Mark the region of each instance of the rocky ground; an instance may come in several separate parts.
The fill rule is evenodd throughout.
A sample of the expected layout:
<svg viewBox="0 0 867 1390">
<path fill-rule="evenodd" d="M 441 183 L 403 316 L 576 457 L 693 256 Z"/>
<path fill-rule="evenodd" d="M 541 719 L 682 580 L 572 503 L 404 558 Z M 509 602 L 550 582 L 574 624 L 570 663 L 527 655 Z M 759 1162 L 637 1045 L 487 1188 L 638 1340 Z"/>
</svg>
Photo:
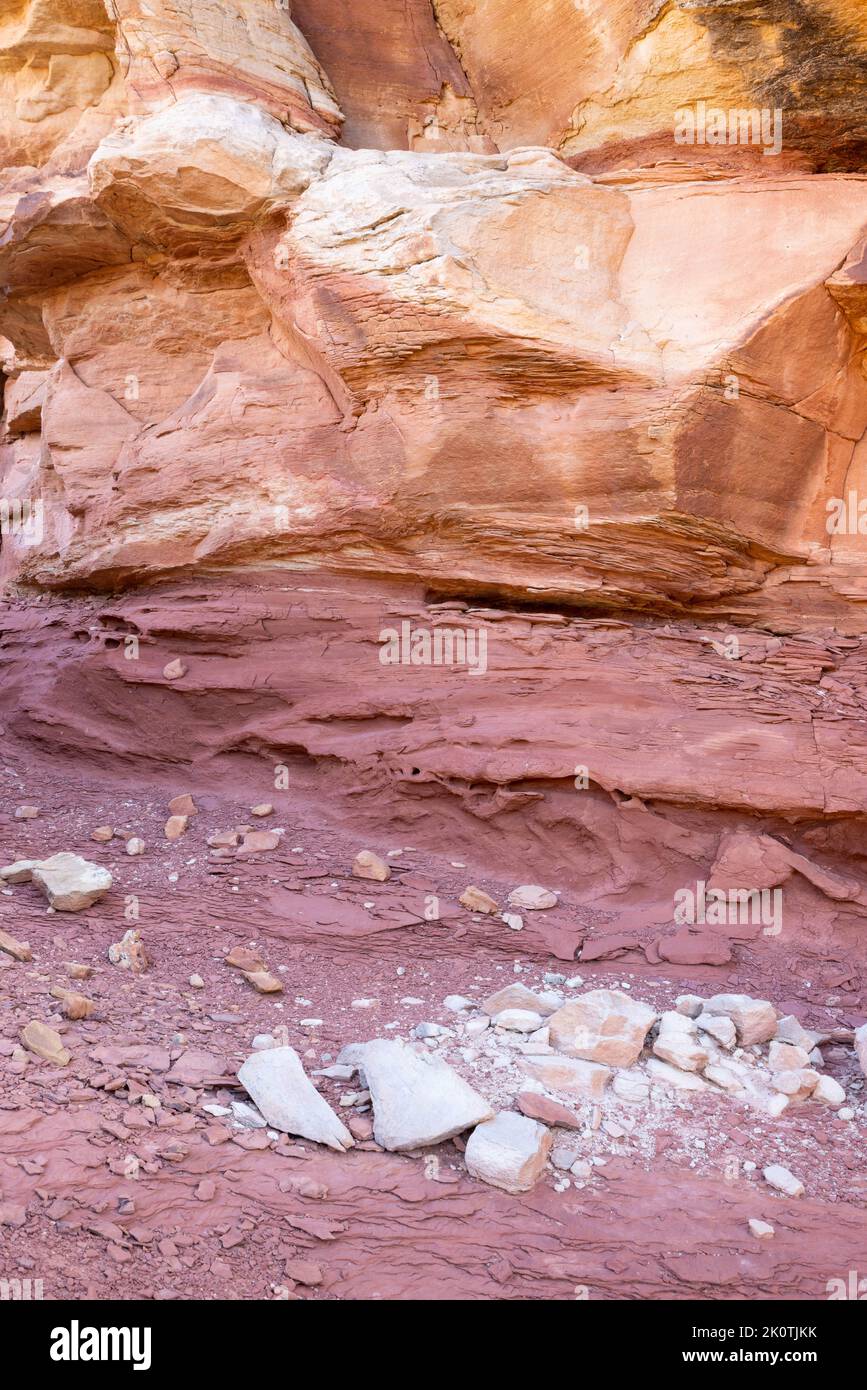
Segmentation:
<svg viewBox="0 0 867 1390">
<path fill-rule="evenodd" d="M 519 909 L 506 900 L 523 879 L 485 876 L 467 844 L 443 844 L 441 855 L 349 835 L 275 791 L 269 815 L 251 815 L 252 800 L 195 792 L 196 813 L 165 836 L 171 800 L 187 788 L 97 785 L 35 767 L 7 749 L 3 774 L 2 834 L 5 863 L 69 851 L 111 871 L 113 886 L 88 909 L 53 911 L 36 882 L 7 883 L 0 893 L 0 929 L 30 946 L 31 960 L 0 951 L 0 1220 L 4 1225 L 0 1277 L 42 1278 L 46 1297 L 266 1298 L 826 1298 L 830 1282 L 864 1266 L 867 1249 L 867 1103 L 852 1031 L 865 1021 L 858 995 L 837 996 L 793 975 L 785 947 L 737 941 L 724 965 L 677 965 L 644 957 L 566 962 L 545 945 L 544 918 L 595 925 L 564 889 L 555 908 Z M 515 1152 L 473 1159 L 472 1124 L 449 1139 L 390 1153 L 374 1139 L 374 1126 L 426 1124 L 434 1093 L 385 1095 L 348 1045 L 399 1039 L 408 1051 L 440 1058 L 468 1083 L 485 1113 L 523 1113 Z M 556 1010 L 599 989 L 648 1004 L 653 1014 L 677 1015 L 699 1062 L 664 1063 L 653 1030 L 630 1065 L 617 1064 L 606 1039 L 595 1057 L 616 1065 L 576 1082 L 546 1070 L 567 1051 Z M 288 1045 L 355 1141 L 344 1153 L 272 1128 L 259 1115 L 236 1074 L 246 1059 Z M 818 1050 L 789 1057 L 772 1038 L 723 1046 L 689 1022 L 697 1003 L 725 993 L 771 1001 L 775 1013 L 823 1036 Z M 823 1079 L 828 1103 L 800 1094 L 777 1115 L 778 1079 L 794 1063 Z M 129 931 L 139 931 L 149 964 L 141 973 L 111 962 L 108 950 Z M 752 1101 L 706 1081 L 700 1071 L 713 1064 L 749 1071 Z M 352 864 L 366 849 L 390 869 L 387 881 L 357 877 Z M 470 884 L 492 897 L 498 912 L 471 911 L 458 901 Z M 513 985 L 536 993 L 540 1017 L 526 1017 L 528 998 L 491 998 Z M 61 1051 L 45 1061 L 45 1033 L 24 1030 L 35 1021 L 56 1031 Z M 790 1197 L 774 1186 L 779 1166 L 805 1189 Z M 69 990 L 93 1003 L 88 1017 L 79 1014 Z M 99 826 L 114 830 L 109 841 L 91 838 Z M 132 838 L 144 841 L 144 853 L 127 853 Z M 502 1191 L 492 1179 L 529 1190 Z"/>
</svg>

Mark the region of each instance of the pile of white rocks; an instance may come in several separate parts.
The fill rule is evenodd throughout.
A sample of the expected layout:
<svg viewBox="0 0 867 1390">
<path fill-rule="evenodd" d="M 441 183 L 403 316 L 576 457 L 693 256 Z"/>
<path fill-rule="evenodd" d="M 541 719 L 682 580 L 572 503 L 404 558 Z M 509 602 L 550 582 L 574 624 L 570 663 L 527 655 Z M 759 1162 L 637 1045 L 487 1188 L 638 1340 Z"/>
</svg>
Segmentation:
<svg viewBox="0 0 867 1390">
<path fill-rule="evenodd" d="M 584 1123 L 570 1107 L 577 1102 L 599 1105 L 609 1092 L 620 1101 L 640 1105 L 655 1087 L 723 1093 L 773 1116 L 799 1101 L 819 1102 L 838 1111 L 847 1098 L 841 1085 L 824 1073 L 820 1046 L 826 1036 L 804 1029 L 793 1016 L 779 1017 L 770 1002 L 738 994 L 678 997 L 674 1008 L 661 1012 L 619 990 L 592 989 L 567 1002 L 554 990 L 533 991 L 517 981 L 477 1004 L 461 996 L 449 996 L 443 1004 L 456 1018 L 452 1028 L 428 1022 L 417 1026 L 410 1041 L 381 1038 L 344 1047 L 335 1065 L 319 1074 L 345 1080 L 357 1074 L 365 1102 L 373 1112 L 373 1139 L 387 1151 L 411 1153 L 470 1131 L 464 1152 L 469 1173 L 514 1194 L 530 1189 L 548 1165 L 556 1135 L 549 1126 L 577 1129 Z M 297 1054 L 286 1045 L 256 1051 L 238 1075 L 270 1127 L 346 1150 L 354 1139 L 306 1075 Z M 463 1061 L 493 1060 L 504 1053 L 521 1074 L 517 1108 L 496 1107 L 438 1054 L 435 1049 L 459 1042 Z M 867 1055 L 867 1028 L 855 1048 Z"/>
</svg>

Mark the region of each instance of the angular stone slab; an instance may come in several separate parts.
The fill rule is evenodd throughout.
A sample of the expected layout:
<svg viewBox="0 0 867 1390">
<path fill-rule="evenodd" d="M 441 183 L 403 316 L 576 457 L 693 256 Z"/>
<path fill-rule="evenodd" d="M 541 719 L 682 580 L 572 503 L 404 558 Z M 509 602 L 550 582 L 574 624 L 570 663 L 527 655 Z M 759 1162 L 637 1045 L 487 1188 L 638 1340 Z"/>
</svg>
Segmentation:
<svg viewBox="0 0 867 1390">
<path fill-rule="evenodd" d="M 271 1128 L 323 1144 L 341 1152 L 354 1145 L 352 1136 L 308 1078 L 296 1052 L 291 1047 L 280 1047 L 254 1052 L 238 1070 L 238 1078 Z"/>
<path fill-rule="evenodd" d="M 450 1066 L 438 1059 L 422 1056 L 395 1040 L 374 1040 L 360 1050 L 361 1065 L 372 1099 L 374 1114 L 374 1138 L 383 1148 L 398 1152 L 441 1142 L 492 1117 L 494 1112 L 486 1100 L 471 1088 Z"/>
</svg>

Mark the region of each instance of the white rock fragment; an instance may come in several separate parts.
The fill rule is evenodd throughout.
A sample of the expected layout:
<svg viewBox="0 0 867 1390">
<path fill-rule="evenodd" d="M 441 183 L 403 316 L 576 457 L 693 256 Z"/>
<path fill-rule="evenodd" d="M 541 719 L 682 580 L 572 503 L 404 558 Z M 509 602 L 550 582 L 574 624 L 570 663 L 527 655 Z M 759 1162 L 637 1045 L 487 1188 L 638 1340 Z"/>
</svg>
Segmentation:
<svg viewBox="0 0 867 1390">
<path fill-rule="evenodd" d="M 737 1038 L 736 1029 L 732 1019 L 725 1015 L 717 1015 L 701 1012 L 696 1016 L 695 1021 L 698 1029 L 710 1035 L 726 1049 L 732 1049 L 735 1045 Z"/>
<path fill-rule="evenodd" d="M 835 1108 L 842 1106 L 846 1098 L 844 1089 L 835 1079 L 825 1075 L 821 1075 L 811 1093 L 811 1099 Z"/>
<path fill-rule="evenodd" d="M 794 1015 L 787 1015 L 779 1018 L 775 1036 L 776 1040 L 794 1045 L 802 1048 L 808 1053 L 813 1049 L 817 1042 L 823 1039 L 825 1035 L 804 1028 Z"/>
<path fill-rule="evenodd" d="M 687 1016 L 676 1011 L 667 1011 L 662 1014 L 658 1034 L 653 1044 L 653 1051 L 655 1055 L 685 1071 L 696 1072 L 703 1070 L 710 1061 L 710 1053 L 702 1044 L 695 1022 Z"/>
<path fill-rule="evenodd" d="M 786 1110 L 790 1103 L 790 1098 L 785 1095 L 778 1094 L 773 1096 L 766 1101 L 765 1108 L 766 1113 L 772 1117 L 776 1118 Z"/>
<path fill-rule="evenodd" d="M 767 1042 L 775 1036 L 777 1025 L 777 1013 L 770 1002 L 741 994 L 719 994 L 705 1001 L 704 1011 L 711 1014 L 720 1014 L 731 1018 L 736 1028 L 738 1040 L 742 1047 Z"/>
<path fill-rule="evenodd" d="M 512 930 L 519 931 L 523 929 L 523 918 L 518 914 L 503 912 L 500 917 L 504 924 Z"/>
<path fill-rule="evenodd" d="M 528 1034 L 534 1032 L 542 1027 L 542 1016 L 534 1011 L 520 1009 L 507 1009 L 494 1016 L 492 1020 L 496 1027 L 512 1031 Z"/>
<path fill-rule="evenodd" d="M 771 1224 L 755 1218 L 749 1218 L 749 1229 L 751 1234 L 758 1239 L 767 1239 L 773 1237 L 775 1233 L 775 1228 Z"/>
<path fill-rule="evenodd" d="M 235 1122 L 243 1128 L 252 1130 L 266 1128 L 267 1122 L 258 1110 L 242 1101 L 232 1101 L 231 1106 L 231 1112 Z"/>
<path fill-rule="evenodd" d="M 785 1167 L 777 1163 L 764 1168 L 763 1175 L 767 1183 L 772 1187 L 790 1197 L 801 1197 L 805 1191 L 804 1184 Z"/>
<path fill-rule="evenodd" d="M 694 1073 L 682 1071 L 681 1069 L 655 1057 L 650 1057 L 646 1063 L 646 1069 L 652 1081 L 658 1084 L 663 1084 L 679 1090 L 691 1090 L 695 1091 L 708 1089 L 708 1082 Z"/>
<path fill-rule="evenodd" d="M 41 861 L 37 860 L 19 860 L 0 869 L 0 879 L 12 884 L 31 882 L 33 869 L 37 867 Z"/>
<path fill-rule="evenodd" d="M 267 1124 L 277 1130 L 324 1144 L 340 1152 L 353 1146 L 352 1136 L 306 1075 L 298 1055 L 292 1048 L 284 1046 L 255 1052 L 243 1063 L 238 1072 L 239 1080 L 258 1107 Z"/>
<path fill-rule="evenodd" d="M 734 1092 L 740 1089 L 740 1080 L 725 1064 L 711 1063 L 704 1070 L 704 1077 L 727 1092 Z"/>
<path fill-rule="evenodd" d="M 657 1017 L 654 1009 L 622 992 L 602 989 L 588 992 L 555 1012 L 548 1020 L 551 1045 L 567 1055 L 619 1067 L 629 1067 L 639 1058 L 648 1032 Z"/>
<path fill-rule="evenodd" d="M 438 1143 L 492 1117 L 493 1111 L 487 1101 L 476 1092 L 446 1063 L 436 1058 L 420 1055 L 399 1041 L 379 1039 L 362 1045 L 360 1055 L 367 1086 L 371 1093 L 374 1115 L 374 1138 L 383 1148 L 397 1152 Z"/>
<path fill-rule="evenodd" d="M 612 1090 L 620 1099 L 632 1104 L 639 1104 L 644 1102 L 648 1099 L 650 1088 L 647 1078 L 639 1073 L 635 1074 L 629 1071 L 620 1071 L 614 1077 L 612 1084 Z"/>
<path fill-rule="evenodd" d="M 449 1011 L 459 1013 L 475 1007 L 474 1001 L 460 995 L 449 995 L 443 1000 L 443 1004 Z"/>
<path fill-rule="evenodd" d="M 487 1030 L 490 1026 L 491 1020 L 487 1015 L 482 1014 L 467 1020 L 464 1026 L 464 1034 L 471 1037 L 476 1036 Z"/>
<path fill-rule="evenodd" d="M 471 1175 L 489 1184 L 511 1193 L 519 1193 L 531 1190 L 544 1168 L 553 1142 L 551 1132 L 541 1123 L 512 1111 L 502 1111 L 492 1119 L 477 1126 L 467 1142 L 465 1157 L 467 1168 Z"/>
<path fill-rule="evenodd" d="M 513 890 L 509 895 L 508 900 L 510 906 L 524 910 L 540 910 L 549 909 L 557 906 L 557 895 L 553 892 L 538 885 L 521 885 Z"/>
</svg>

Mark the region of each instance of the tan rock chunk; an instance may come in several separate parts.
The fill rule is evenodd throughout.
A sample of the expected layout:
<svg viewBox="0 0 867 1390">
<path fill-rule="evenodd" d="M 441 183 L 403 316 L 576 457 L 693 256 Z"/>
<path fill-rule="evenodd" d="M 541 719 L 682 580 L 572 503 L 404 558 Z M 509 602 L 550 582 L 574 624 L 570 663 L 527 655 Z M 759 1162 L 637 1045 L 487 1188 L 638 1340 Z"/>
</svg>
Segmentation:
<svg viewBox="0 0 867 1390">
<path fill-rule="evenodd" d="M 534 1011 L 522 1009 L 507 1009 L 502 1011 L 492 1020 L 496 1027 L 506 1030 L 526 1034 L 534 1033 L 542 1027 L 542 1016 Z"/>
<path fill-rule="evenodd" d="M 771 1083 L 775 1091 L 792 1099 L 806 1099 L 812 1092 L 815 1083 L 812 1079 L 819 1074 L 803 1069 L 793 1069 L 789 1068 L 781 1071 L 773 1075 Z"/>
<path fill-rule="evenodd" d="M 190 818 L 186 815 L 172 815 L 166 822 L 164 828 L 164 834 L 166 839 L 171 841 L 179 839 L 186 831 Z"/>
<path fill-rule="evenodd" d="M 270 803 L 260 803 L 250 808 L 250 814 L 256 817 L 266 817 L 274 813 L 274 806 Z"/>
<path fill-rule="evenodd" d="M 586 1098 L 600 1100 L 613 1074 L 610 1068 L 590 1061 L 553 1055 L 537 1056 L 525 1056 L 518 1062 L 522 1072 L 556 1093 L 575 1099 Z"/>
<path fill-rule="evenodd" d="M 191 794 L 179 794 L 171 799 L 168 804 L 168 809 L 171 817 L 180 816 L 190 818 L 195 817 L 198 813 L 198 809 Z"/>
<path fill-rule="evenodd" d="M 20 962 L 28 962 L 32 960 L 32 952 L 29 944 L 20 942 L 4 931 L 0 929 L 0 950 Z"/>
<path fill-rule="evenodd" d="M 846 1096 L 844 1088 L 832 1077 L 820 1074 L 811 1094 L 811 1099 L 834 1108 L 841 1106 L 845 1102 Z"/>
<path fill-rule="evenodd" d="M 88 965 L 76 962 L 66 962 L 65 967 L 71 979 L 82 980 L 90 978 L 93 973 L 93 967 Z"/>
<path fill-rule="evenodd" d="M 520 910 L 540 910 L 549 909 L 557 906 L 558 899 L 555 893 L 538 885 L 521 885 L 510 892 L 508 899 L 509 904 L 513 907 Z"/>
<path fill-rule="evenodd" d="M 245 834 L 240 849 L 240 853 L 254 853 L 267 852 L 275 849 L 279 846 L 281 838 L 277 831 L 251 831 Z"/>
<path fill-rule="evenodd" d="M 769 1048 L 768 1065 L 771 1071 L 776 1072 L 795 1069 L 801 1069 L 809 1066 L 809 1053 L 801 1047 L 782 1042 L 772 1041 Z"/>
<path fill-rule="evenodd" d="M 62 1010 L 66 1018 L 75 1021 L 88 1018 L 95 1012 L 97 1006 L 94 1002 L 78 992 L 67 990 L 60 986 L 53 986 L 50 992 L 53 997 L 61 1001 Z"/>
<path fill-rule="evenodd" d="M 488 914 L 494 914 L 498 912 L 498 904 L 486 893 L 475 886 L 468 886 L 460 896 L 459 902 L 470 911 Z"/>
<path fill-rule="evenodd" d="M 14 811 L 15 819 L 22 820 L 30 820 L 38 818 L 39 814 L 39 807 L 32 805 L 21 805 Z"/>
<path fill-rule="evenodd" d="M 551 1045 L 568 1056 L 579 1057 L 617 1067 L 629 1067 L 639 1058 L 650 1028 L 656 1019 L 655 1010 L 621 991 L 597 990 L 585 994 L 553 1013 L 549 1019 Z"/>
<path fill-rule="evenodd" d="M 97 842 L 104 843 L 109 842 L 113 838 L 114 832 L 113 827 L 105 825 L 95 828 L 91 833 L 91 839 Z"/>
<path fill-rule="evenodd" d="M 690 1090 L 695 1091 L 706 1090 L 710 1089 L 710 1083 L 703 1078 L 694 1073 L 684 1071 L 656 1057 L 650 1057 L 645 1064 L 647 1072 L 653 1082 L 666 1085 L 678 1090 Z"/>
<path fill-rule="evenodd" d="M 515 1102 L 521 1114 L 545 1124 L 570 1129 L 583 1129 L 584 1119 L 565 1106 L 545 1095 L 535 1091 L 525 1091 L 518 1094 Z"/>
<path fill-rule="evenodd" d="M 187 666 L 180 658 L 176 658 L 165 665 L 162 672 L 164 679 L 171 681 L 182 678 L 187 672 Z"/>
<path fill-rule="evenodd" d="M 267 967 L 258 952 L 244 946 L 240 945 L 232 948 L 225 958 L 225 963 L 230 967 L 244 972 L 257 973 L 267 971 Z"/>
<path fill-rule="evenodd" d="M 242 971 L 243 977 L 261 993 L 268 994 L 282 992 L 284 987 L 282 981 L 268 971 Z"/>
<path fill-rule="evenodd" d="M 712 1063 L 704 1068 L 704 1076 L 725 1091 L 734 1093 L 743 1089 L 744 1079 L 727 1063 L 720 1064 Z"/>
<path fill-rule="evenodd" d="M 720 1045 L 729 1050 L 733 1049 L 737 1040 L 737 1032 L 733 1022 L 728 1016 L 703 1013 L 699 1013 L 695 1020 L 697 1028 L 713 1037 Z"/>
<path fill-rule="evenodd" d="M 71 1059 L 71 1055 L 65 1047 L 59 1034 L 46 1024 L 33 1020 L 22 1029 L 21 1039 L 27 1049 L 43 1059 L 59 1066 L 67 1066 Z"/>
<path fill-rule="evenodd" d="M 353 863 L 353 875 L 360 878 L 383 882 L 388 880 L 392 874 L 388 865 L 377 855 L 373 851 L 363 850 L 357 854 Z"/>
<path fill-rule="evenodd" d="M 240 834 L 236 831 L 233 830 L 229 831 L 217 831 L 207 838 L 207 845 L 212 848 L 232 848 L 237 846 L 240 841 Z"/>
<path fill-rule="evenodd" d="M 32 875 L 33 882 L 42 889 L 51 907 L 58 911 L 78 912 L 91 907 L 105 895 L 112 886 L 112 876 L 109 871 L 74 854 L 62 852 L 41 861 L 33 868 Z"/>
<path fill-rule="evenodd" d="M 139 929 L 130 929 L 124 933 L 120 942 L 112 944 L 109 948 L 108 957 L 111 962 L 134 973 L 143 973 L 147 968 L 149 963 Z"/>
<path fill-rule="evenodd" d="M 532 1011 L 546 1018 L 556 1010 L 542 996 L 517 982 L 507 986 L 488 997 L 481 1005 L 482 1012 L 492 1017 L 507 1010 L 515 1009 Z"/>
<path fill-rule="evenodd" d="M 4 404 L 7 432 L 18 435 L 41 430 L 42 409 L 45 399 L 47 371 L 23 371 L 18 376 L 7 381 L 4 396 Z"/>
</svg>

